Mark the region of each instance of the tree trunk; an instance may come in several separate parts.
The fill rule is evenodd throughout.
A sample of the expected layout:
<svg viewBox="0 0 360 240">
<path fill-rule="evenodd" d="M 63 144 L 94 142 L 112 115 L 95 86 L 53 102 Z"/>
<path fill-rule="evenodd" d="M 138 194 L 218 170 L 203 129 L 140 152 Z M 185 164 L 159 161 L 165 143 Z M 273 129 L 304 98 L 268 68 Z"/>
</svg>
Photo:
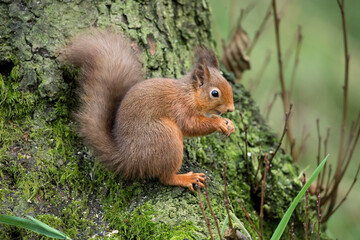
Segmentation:
<svg viewBox="0 0 360 240">
<path fill-rule="evenodd" d="M 191 68 L 192 50 L 198 45 L 214 46 L 210 28 L 210 10 L 207 1 L 164 0 L 150 1 L 122 1 L 118 3 L 111 1 L 20 1 L 0 0 L 0 112 L 0 213 L 19 216 L 30 215 L 64 232 L 73 239 L 87 239 L 93 236 L 100 239 L 105 234 L 110 234 L 114 237 L 130 239 L 205 239 L 209 234 L 198 203 L 198 197 L 186 189 L 161 185 L 157 180 L 137 182 L 126 182 L 115 176 L 95 161 L 91 152 L 76 134 L 76 125 L 71 113 L 77 108 L 76 87 L 77 72 L 63 65 L 57 58 L 57 52 L 70 37 L 93 26 L 101 28 L 111 28 L 132 38 L 141 48 L 147 77 L 179 77 Z M 227 162 L 227 181 L 229 186 L 230 210 L 238 216 L 254 239 L 256 234 L 246 220 L 236 199 L 240 198 L 256 224 L 259 220 L 255 211 L 259 211 L 260 199 L 260 189 L 254 191 L 254 183 L 260 181 L 263 168 L 263 157 L 265 153 L 275 149 L 278 141 L 262 119 L 255 104 L 241 85 L 233 85 L 236 111 L 227 115 L 236 124 L 236 132 L 227 139 L 215 133 L 210 136 L 185 140 L 185 157 L 182 171 L 206 172 L 208 178 L 208 191 L 214 212 L 222 225 L 225 219 L 224 188 L 222 181 L 223 160 Z M 267 180 L 265 195 L 264 220 L 265 240 L 269 237 L 301 186 L 297 176 L 298 172 L 289 157 L 281 152 L 275 158 Z M 0 239 L 37 238 L 34 233 L 12 227 L 0 225 Z M 293 217 L 296 236 L 301 238 L 304 220 L 303 205 Z M 244 127 L 241 123 L 239 112 L 243 113 L 245 122 L 248 126 L 248 157 L 245 157 L 245 140 Z M 214 222 L 207 207 L 206 212 L 211 221 L 212 231 L 217 237 Z M 254 175 L 260 163 L 260 170 L 257 176 Z M 231 82 L 231 75 L 225 74 Z"/>
</svg>

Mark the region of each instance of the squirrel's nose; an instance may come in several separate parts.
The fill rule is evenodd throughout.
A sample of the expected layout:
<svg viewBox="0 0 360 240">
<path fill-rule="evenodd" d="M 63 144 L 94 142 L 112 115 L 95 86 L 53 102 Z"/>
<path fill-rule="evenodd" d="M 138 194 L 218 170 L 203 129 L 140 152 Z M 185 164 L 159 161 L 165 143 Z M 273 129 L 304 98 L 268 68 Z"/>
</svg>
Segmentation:
<svg viewBox="0 0 360 240">
<path fill-rule="evenodd" d="M 234 106 L 232 106 L 228 108 L 227 111 L 228 112 L 233 112 L 234 110 Z"/>
</svg>

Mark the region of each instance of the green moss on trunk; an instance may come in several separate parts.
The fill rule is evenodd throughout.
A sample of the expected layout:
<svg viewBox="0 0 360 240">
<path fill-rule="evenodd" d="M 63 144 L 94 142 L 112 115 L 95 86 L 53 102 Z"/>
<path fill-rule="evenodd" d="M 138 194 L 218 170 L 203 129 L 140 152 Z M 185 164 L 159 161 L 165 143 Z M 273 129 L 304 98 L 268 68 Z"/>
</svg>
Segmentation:
<svg viewBox="0 0 360 240">
<path fill-rule="evenodd" d="M 191 68 L 192 49 L 199 44 L 210 46 L 214 44 L 210 31 L 210 11 L 207 1 L 140 1 L 125 1 L 118 3 L 111 1 L 16 1 L 0 1 L 0 4 L 0 94 L 0 213 L 20 216 L 26 213 L 64 232 L 74 239 L 100 238 L 110 230 L 119 230 L 111 236 L 120 239 L 126 235 L 130 239 L 205 239 L 208 232 L 198 204 L 198 198 L 184 188 L 163 186 L 156 180 L 137 182 L 125 182 L 98 164 L 90 151 L 76 134 L 76 125 L 71 114 L 77 105 L 75 94 L 77 71 L 62 65 L 57 59 L 57 51 L 72 36 L 95 25 L 101 28 L 111 27 L 135 40 L 143 50 L 144 68 L 148 77 L 170 76 L 178 78 Z M 217 134 L 206 137 L 185 139 L 185 157 L 182 171 L 205 172 L 209 177 L 209 193 L 214 211 L 221 223 L 225 218 L 225 210 L 223 202 L 223 188 L 221 177 L 223 160 L 227 162 L 229 190 L 231 209 L 245 224 L 250 233 L 255 235 L 235 199 L 241 198 L 256 224 L 259 220 L 255 212 L 259 208 L 260 191 L 252 192 L 248 182 L 249 178 L 259 180 L 261 175 L 253 176 L 265 153 L 275 149 L 277 140 L 262 120 L 255 104 L 242 86 L 238 85 L 233 87 L 236 110 L 227 116 L 236 124 L 236 132 L 227 139 Z M 267 182 L 264 230 L 267 239 L 301 186 L 297 176 L 298 172 L 288 156 L 280 152 L 274 160 Z M 0 225 L 0 239 L 10 239 L 20 236 L 25 239 L 32 239 L 34 234 L 20 229 Z M 248 150 L 251 163 L 248 172 L 244 157 L 244 129 L 239 116 L 241 110 L 249 127 Z M 299 209 L 294 217 L 297 237 L 301 236 L 303 215 Z"/>
</svg>

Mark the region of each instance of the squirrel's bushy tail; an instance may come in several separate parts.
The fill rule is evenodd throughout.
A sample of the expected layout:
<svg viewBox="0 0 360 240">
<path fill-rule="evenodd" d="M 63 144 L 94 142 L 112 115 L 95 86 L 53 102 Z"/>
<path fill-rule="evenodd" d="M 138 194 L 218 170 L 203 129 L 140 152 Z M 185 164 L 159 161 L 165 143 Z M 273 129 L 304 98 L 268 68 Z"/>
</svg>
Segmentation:
<svg viewBox="0 0 360 240">
<path fill-rule="evenodd" d="M 138 82 L 143 80 L 142 66 L 130 44 L 129 40 L 122 36 L 109 31 L 93 30 L 89 33 L 75 37 L 62 51 L 60 57 L 66 62 L 78 66 L 82 68 L 82 77 L 80 91 L 81 106 L 79 111 L 76 115 L 80 124 L 80 133 L 85 139 L 96 151 L 105 165 L 111 166 L 114 158 L 116 146 L 112 133 L 112 127 L 117 108 L 128 90 Z"/>
</svg>

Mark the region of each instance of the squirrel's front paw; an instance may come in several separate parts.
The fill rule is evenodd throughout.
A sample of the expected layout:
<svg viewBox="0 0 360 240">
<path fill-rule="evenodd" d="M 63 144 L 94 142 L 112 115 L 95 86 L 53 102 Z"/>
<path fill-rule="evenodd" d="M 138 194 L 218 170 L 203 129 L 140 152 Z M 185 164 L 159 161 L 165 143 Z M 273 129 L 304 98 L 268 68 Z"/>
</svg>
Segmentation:
<svg viewBox="0 0 360 240">
<path fill-rule="evenodd" d="M 218 121 L 217 131 L 222 133 L 228 136 L 235 131 L 234 126 L 230 119 L 224 118 L 219 116 Z"/>
<path fill-rule="evenodd" d="M 232 133 L 235 132 L 234 124 L 233 123 L 230 119 L 224 118 L 223 119 L 225 120 L 228 127 L 228 130 L 227 134 L 224 135 L 228 136 Z"/>
<path fill-rule="evenodd" d="M 219 118 L 218 117 L 219 121 L 218 129 L 217 131 L 222 133 L 227 136 L 228 136 L 235 131 L 234 126 L 231 120 L 226 118 L 221 118 L 223 117 Z"/>
</svg>

